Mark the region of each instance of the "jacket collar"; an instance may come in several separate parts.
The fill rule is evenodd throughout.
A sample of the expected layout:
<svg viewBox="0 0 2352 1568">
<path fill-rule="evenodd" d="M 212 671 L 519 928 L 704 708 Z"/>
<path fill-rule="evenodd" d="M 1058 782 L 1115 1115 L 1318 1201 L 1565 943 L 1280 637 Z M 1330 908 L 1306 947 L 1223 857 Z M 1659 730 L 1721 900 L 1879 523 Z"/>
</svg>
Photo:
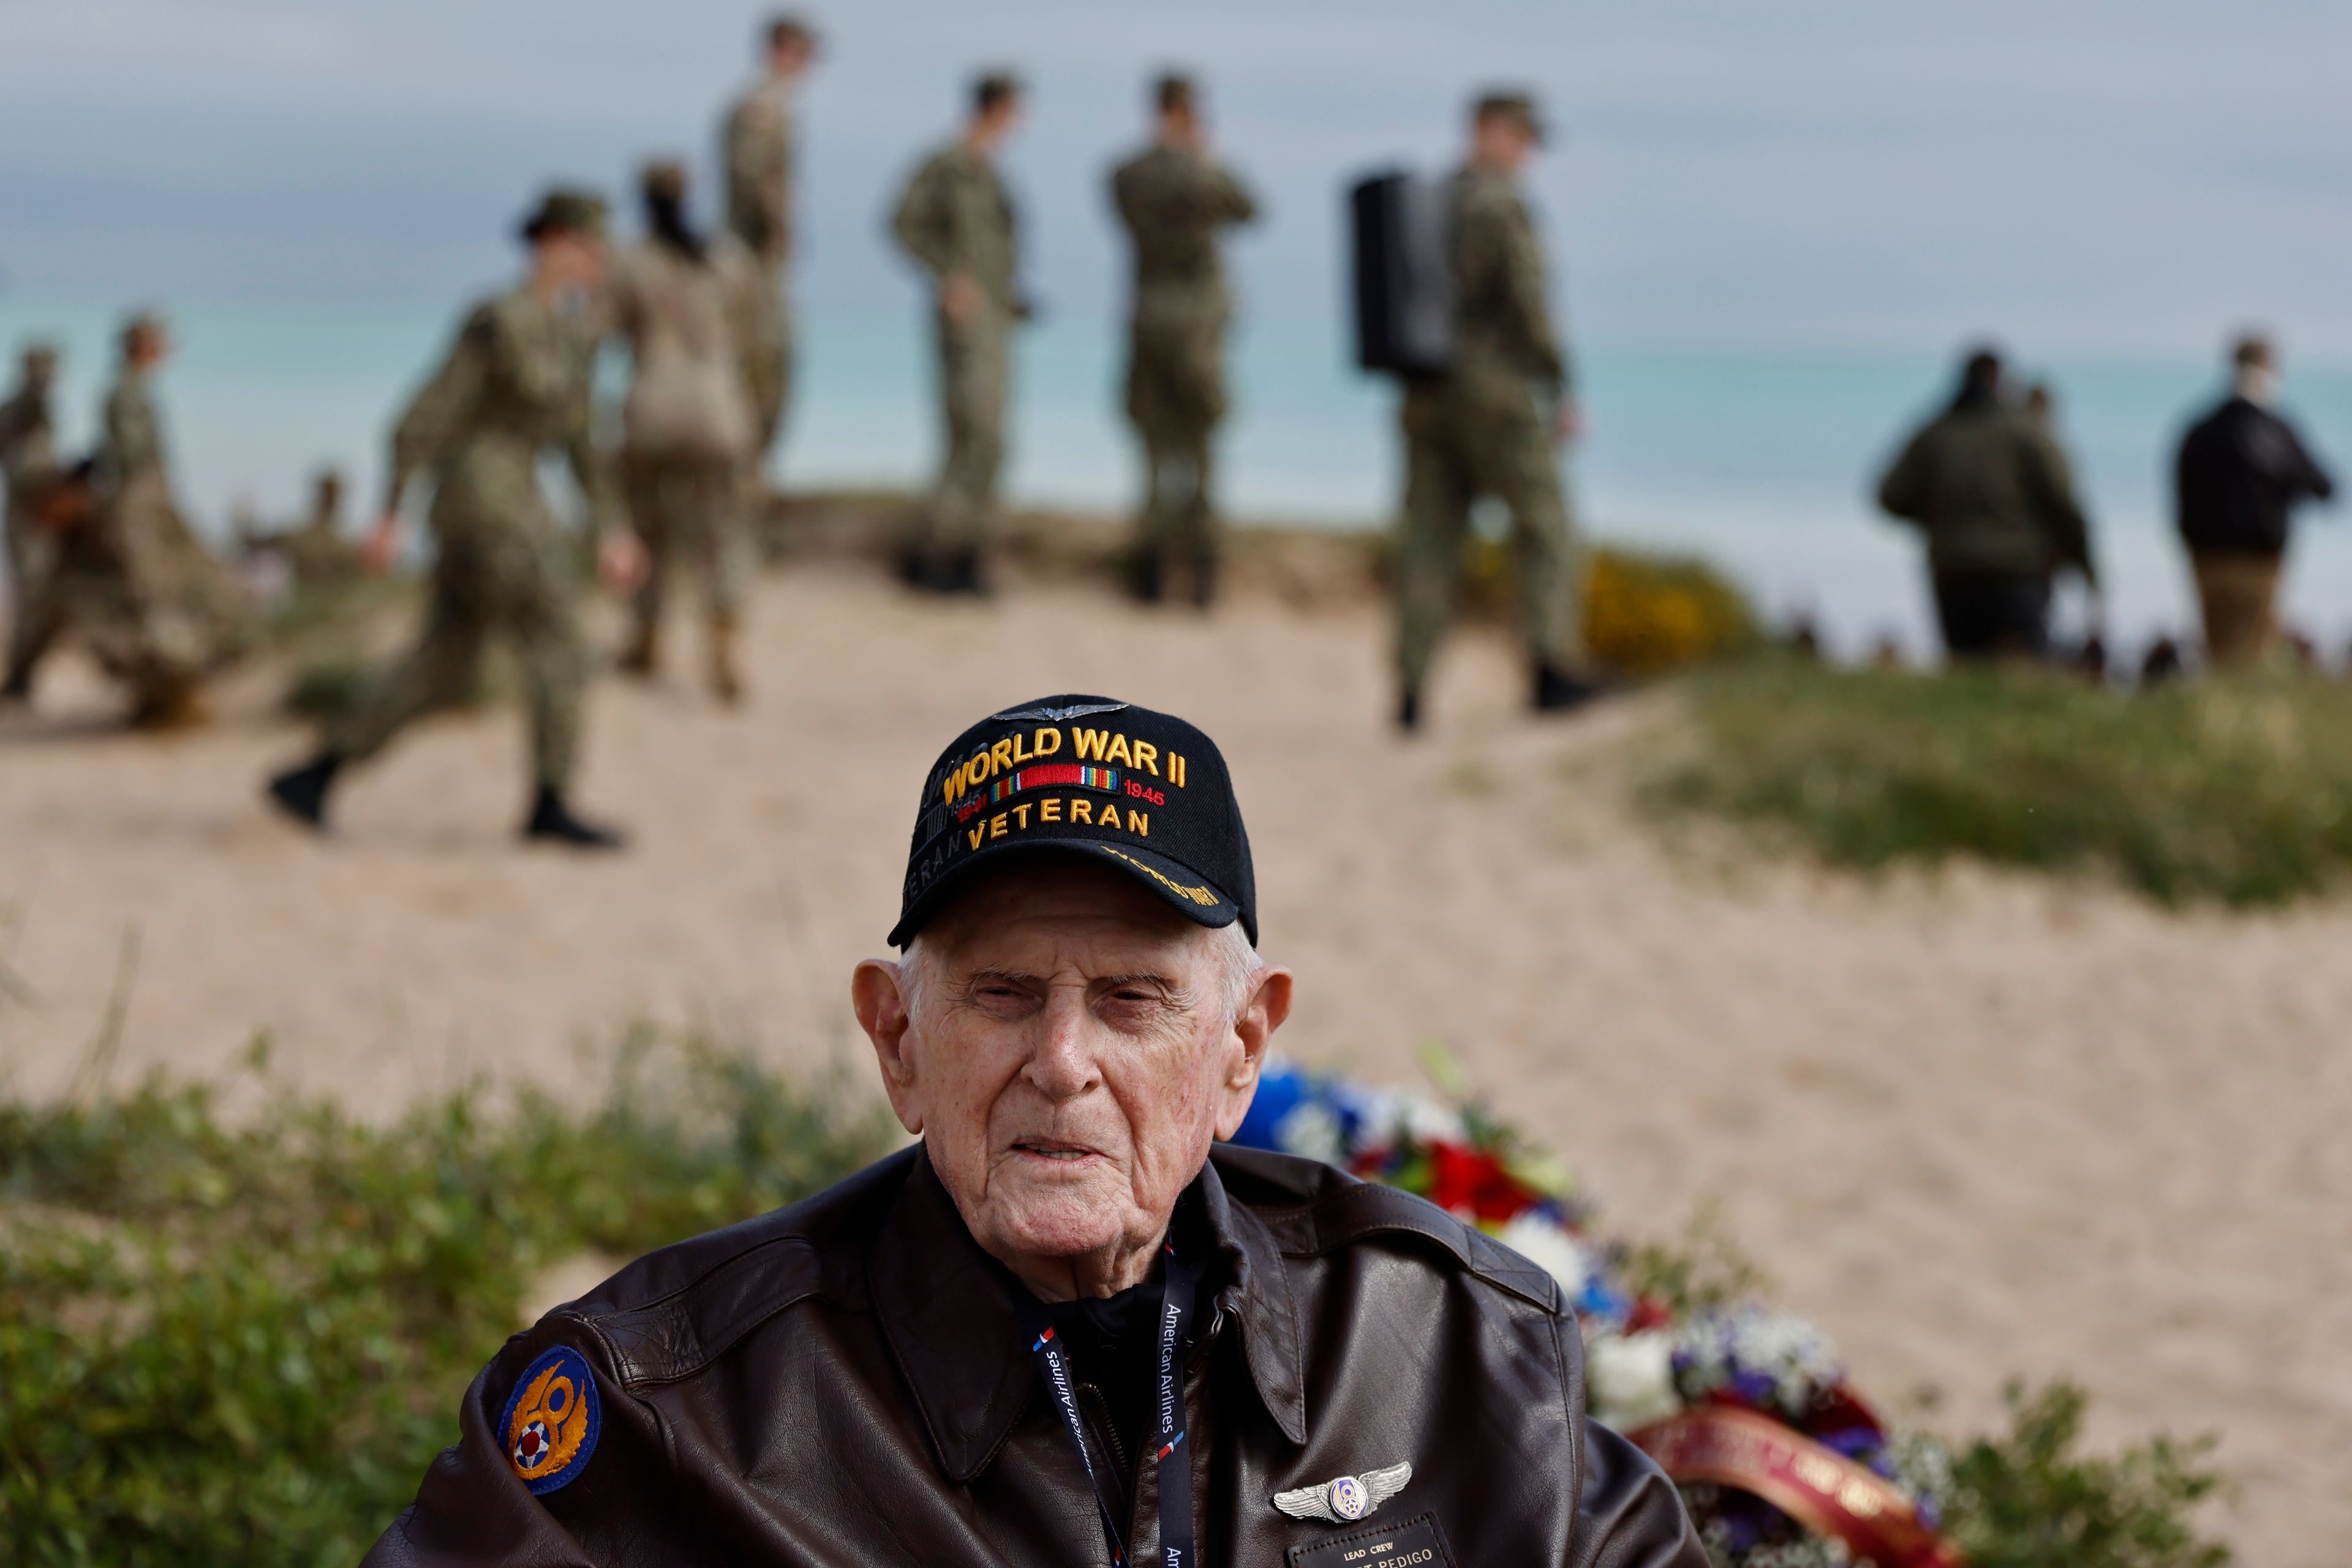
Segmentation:
<svg viewBox="0 0 2352 1568">
<path fill-rule="evenodd" d="M 918 1149 L 904 1185 L 881 1226 L 868 1267 L 871 1300 L 882 1333 L 905 1379 L 946 1478 L 965 1485 L 984 1470 L 1024 1411 L 1035 1387 L 1034 1365 L 1013 1307 L 1010 1279 L 973 1240 L 923 1150 Z M 1209 1276 L 1223 1280 L 1201 1320 L 1212 1329 L 1227 1317 L 1237 1325 L 1249 1378 L 1269 1415 L 1293 1444 L 1305 1442 L 1305 1395 L 1296 1313 L 1281 1257 L 1273 1237 L 1253 1213 L 1231 1201 L 1212 1163 L 1204 1165 L 1188 1198 L 1200 1217 L 1206 1250 L 1219 1261 Z"/>
</svg>

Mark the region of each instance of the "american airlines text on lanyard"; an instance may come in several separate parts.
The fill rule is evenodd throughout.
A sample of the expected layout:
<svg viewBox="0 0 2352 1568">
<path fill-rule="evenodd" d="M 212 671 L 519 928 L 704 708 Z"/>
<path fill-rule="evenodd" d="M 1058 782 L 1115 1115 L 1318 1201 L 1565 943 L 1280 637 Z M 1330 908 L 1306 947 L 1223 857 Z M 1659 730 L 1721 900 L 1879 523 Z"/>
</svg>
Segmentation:
<svg viewBox="0 0 2352 1568">
<path fill-rule="evenodd" d="M 1163 1260 L 1164 1293 L 1156 1326 L 1158 1368 L 1153 1424 L 1162 1568 L 1194 1568 L 1194 1528 L 1189 1455 L 1183 1447 L 1185 1438 L 1181 1354 L 1194 1301 L 1195 1275 L 1169 1247 Z M 1055 1405 L 1093 1491 L 1113 1567 L 1128 1568 L 1119 1522 L 1092 1463 L 1076 1399 L 1076 1385 L 1064 1348 L 1043 1310 L 1024 1295 L 1017 1300 L 1041 1375 Z"/>
</svg>

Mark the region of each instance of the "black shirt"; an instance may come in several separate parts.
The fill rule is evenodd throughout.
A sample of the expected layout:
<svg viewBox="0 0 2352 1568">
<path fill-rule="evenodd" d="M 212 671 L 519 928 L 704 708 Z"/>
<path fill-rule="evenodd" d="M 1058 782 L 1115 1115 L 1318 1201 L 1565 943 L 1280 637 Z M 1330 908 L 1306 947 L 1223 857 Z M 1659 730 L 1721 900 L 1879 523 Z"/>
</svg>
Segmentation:
<svg viewBox="0 0 2352 1568">
<path fill-rule="evenodd" d="M 1131 1491 L 1137 1453 L 1154 1393 L 1158 1371 L 1154 1331 L 1165 1282 L 1158 1267 L 1146 1281 L 1106 1298 L 1087 1298 L 1043 1305 L 1065 1346 L 1081 1386 L 1091 1385 L 1102 1400 L 1117 1446 L 1113 1459 L 1125 1487 Z"/>
</svg>

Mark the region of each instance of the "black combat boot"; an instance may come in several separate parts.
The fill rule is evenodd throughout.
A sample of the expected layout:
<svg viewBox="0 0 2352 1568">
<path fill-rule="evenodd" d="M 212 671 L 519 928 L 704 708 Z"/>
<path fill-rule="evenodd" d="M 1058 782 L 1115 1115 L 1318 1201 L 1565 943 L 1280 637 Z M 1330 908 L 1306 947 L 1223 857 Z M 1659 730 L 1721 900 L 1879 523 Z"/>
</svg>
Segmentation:
<svg viewBox="0 0 2352 1568">
<path fill-rule="evenodd" d="M 661 662 L 660 634 L 657 621 L 645 620 L 638 623 L 626 647 L 616 661 L 615 668 L 620 673 L 641 679 L 651 679 L 658 674 Z"/>
<path fill-rule="evenodd" d="M 1219 567 L 1216 558 L 1202 558 L 1195 563 L 1192 585 L 1192 603 L 1195 608 L 1205 612 L 1213 607 L 1217 597 Z"/>
<path fill-rule="evenodd" d="M 625 846 L 624 835 L 614 829 L 583 822 L 572 815 L 559 790 L 552 785 L 541 785 L 521 836 L 527 839 L 551 841 L 580 849 L 618 849 Z"/>
<path fill-rule="evenodd" d="M 1592 681 L 1546 665 L 1538 665 L 1536 669 L 1531 706 L 1538 712 L 1560 712 L 1581 707 L 1602 694 L 1602 689 Z"/>
<path fill-rule="evenodd" d="M 1138 552 L 1131 563 L 1129 584 L 1130 596 L 1140 605 L 1156 605 L 1162 601 L 1166 593 L 1164 560 L 1156 551 L 1145 550 Z"/>
<path fill-rule="evenodd" d="M 331 752 L 322 751 L 311 762 L 273 776 L 268 783 L 267 794 L 271 802 L 290 818 L 315 831 L 325 831 L 325 808 L 329 794 L 342 760 Z"/>
<path fill-rule="evenodd" d="M 932 584 L 934 591 L 944 596 L 990 597 L 992 587 L 983 570 L 980 552 L 976 549 L 963 549 L 955 552 L 940 566 Z"/>
<path fill-rule="evenodd" d="M 1417 732 L 1421 724 L 1420 691 L 1416 689 L 1408 687 L 1402 690 L 1397 710 L 1397 723 L 1400 730 L 1407 733 Z"/>
</svg>

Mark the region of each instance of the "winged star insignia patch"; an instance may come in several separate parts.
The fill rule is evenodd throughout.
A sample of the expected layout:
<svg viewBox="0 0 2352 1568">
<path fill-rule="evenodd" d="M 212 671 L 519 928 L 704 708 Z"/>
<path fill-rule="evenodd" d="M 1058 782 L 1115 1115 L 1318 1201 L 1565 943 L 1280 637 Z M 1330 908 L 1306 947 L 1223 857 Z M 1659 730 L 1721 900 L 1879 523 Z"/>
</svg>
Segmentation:
<svg viewBox="0 0 2352 1568">
<path fill-rule="evenodd" d="M 1404 1489 L 1412 1476 L 1412 1468 L 1409 1462 L 1353 1475 L 1344 1475 L 1328 1482 L 1277 1493 L 1271 1500 L 1275 1508 L 1294 1518 L 1346 1524 L 1362 1519 Z"/>
<path fill-rule="evenodd" d="M 601 1428 L 601 1408 L 593 1374 L 578 1351 L 560 1345 L 538 1357 L 519 1378 L 498 1426 L 513 1472 L 535 1496 L 548 1494 L 576 1479 L 594 1450 Z"/>
<path fill-rule="evenodd" d="M 1125 702 L 1106 702 L 1059 707 L 1044 706 L 996 713 L 991 716 L 991 721 L 1038 721 L 1059 722 L 1073 719 L 1118 711 L 1130 706 Z"/>
</svg>

